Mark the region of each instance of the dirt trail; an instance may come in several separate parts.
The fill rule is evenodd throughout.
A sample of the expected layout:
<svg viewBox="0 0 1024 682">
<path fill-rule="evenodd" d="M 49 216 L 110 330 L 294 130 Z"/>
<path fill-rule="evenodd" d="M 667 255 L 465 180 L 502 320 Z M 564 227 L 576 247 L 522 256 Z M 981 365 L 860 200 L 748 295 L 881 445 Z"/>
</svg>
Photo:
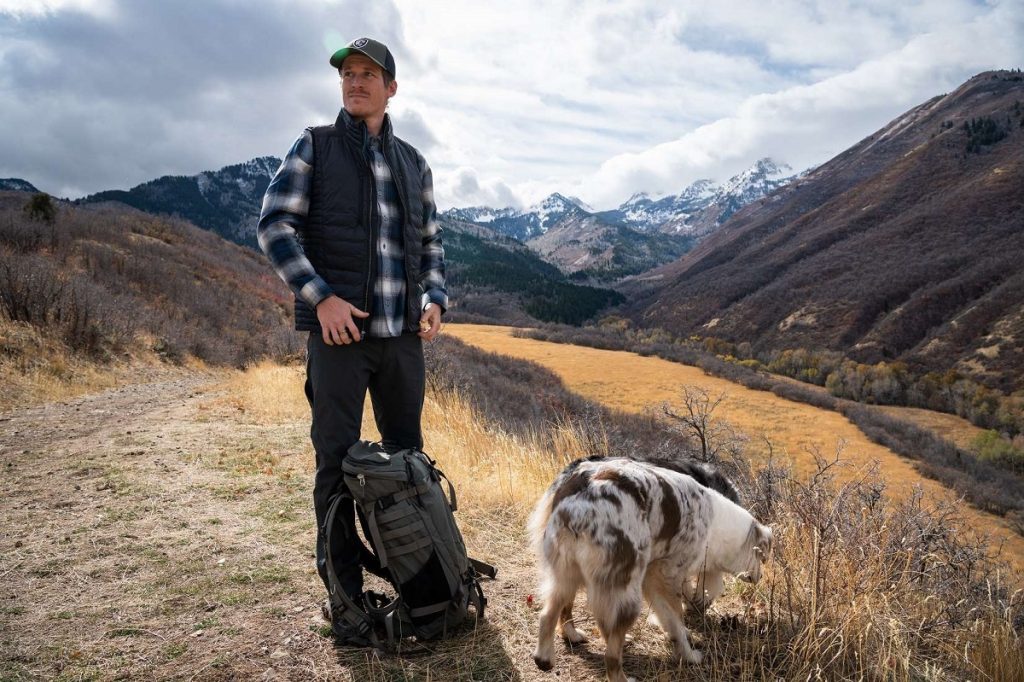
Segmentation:
<svg viewBox="0 0 1024 682">
<path fill-rule="evenodd" d="M 368 649 L 336 649 L 318 609 L 324 591 L 313 567 L 312 455 L 308 440 L 308 418 L 266 425 L 243 413 L 223 395 L 217 376 L 180 372 L 160 379 L 60 403 L 0 415 L 0 680 L 64 679 L 299 680 L 438 679 L 437 668 L 456 673 L 451 679 L 524 680 L 518 669 L 532 662 L 524 645 L 521 660 L 512 662 L 491 622 L 522 620 L 526 593 L 534 579 L 521 534 L 509 533 L 495 544 L 507 558 L 496 562 L 504 575 L 488 586 L 493 614 L 471 637 L 434 645 L 432 658 L 377 657 Z M 459 512 L 466 536 L 521 524 L 499 510 Z"/>
<path fill-rule="evenodd" d="M 511 327 L 462 324 L 446 326 L 446 332 L 482 349 L 536 362 L 554 371 L 571 390 L 613 408 L 628 411 L 639 411 L 666 401 L 678 402 L 680 387 L 684 385 L 700 386 L 714 395 L 727 394 L 715 415 L 723 418 L 752 438 L 751 449 L 758 453 L 762 435 L 772 441 L 776 456 L 789 457 L 798 473 L 813 470 L 813 450 L 829 458 L 842 443 L 842 459 L 849 464 L 846 475 L 851 477 L 865 472 L 875 461 L 892 494 L 908 494 L 915 485 L 921 486 L 927 495 L 937 499 L 956 500 L 957 496 L 939 483 L 919 476 L 911 461 L 871 441 L 851 422 L 841 414 L 785 399 L 764 391 L 758 391 L 706 374 L 699 368 L 635 354 L 539 341 L 513 337 Z M 1003 542 L 1007 559 L 1024 571 L 1024 538 L 1012 531 L 1002 518 L 976 510 L 965 503 L 958 504 L 962 514 L 974 528 Z"/>
<path fill-rule="evenodd" d="M 157 370 L 142 383 L 60 403 L 0 414 L 0 679 L 361 680 L 551 680 L 530 661 L 530 631 L 536 617 L 525 600 L 535 580 L 517 509 L 460 510 L 460 523 L 470 545 L 490 542 L 487 557 L 499 567 L 499 581 L 488 586 L 489 618 L 474 634 L 435 645 L 433 656 L 379 658 L 364 650 L 336 650 L 325 633 L 318 606 L 323 591 L 312 564 L 311 461 L 306 417 L 264 425 L 226 400 L 216 375 Z M 514 339 L 504 329 L 449 326 L 452 333 L 486 348 L 543 362 L 564 377 L 571 389 L 626 410 L 669 397 L 681 382 L 718 386 L 699 371 L 650 358 Z M 872 452 L 831 421 L 841 417 L 728 384 L 728 417 L 760 414 L 767 432 L 782 443 L 785 434 L 827 433 L 826 453 L 839 432 L 852 441 L 846 452 Z M 561 657 L 563 679 L 591 680 L 602 677 L 600 657 Z M 802 440 L 784 441 L 791 452 L 801 452 Z M 884 468 L 899 460 L 890 452 L 882 457 Z M 631 665 L 661 665 L 640 656 Z M 649 628 L 644 639 L 661 642 Z"/>
<path fill-rule="evenodd" d="M 182 375 L 0 416 L 0 458 L 3 463 L 0 550 L 0 629 L 3 635 L 0 679 L 229 678 L 324 677 L 308 669 L 310 656 L 330 661 L 326 640 L 315 631 L 322 623 L 315 608 L 317 588 L 308 558 L 309 524 L 295 522 L 297 507 L 305 506 L 304 482 L 241 477 L 228 467 L 214 465 L 226 442 L 262 438 L 270 444 L 276 435 L 239 424 L 205 405 L 212 376 Z M 308 570 L 284 570 L 281 566 L 306 566 Z M 329 671 L 337 679 L 340 667 Z"/>
</svg>

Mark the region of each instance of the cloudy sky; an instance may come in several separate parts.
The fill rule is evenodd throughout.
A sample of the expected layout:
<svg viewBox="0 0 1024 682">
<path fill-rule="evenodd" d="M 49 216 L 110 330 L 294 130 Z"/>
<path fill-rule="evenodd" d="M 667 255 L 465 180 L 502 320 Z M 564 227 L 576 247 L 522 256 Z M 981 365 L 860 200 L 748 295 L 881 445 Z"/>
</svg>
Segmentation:
<svg viewBox="0 0 1024 682">
<path fill-rule="evenodd" d="M 615 206 L 635 192 L 676 193 L 698 178 L 725 179 L 766 155 L 800 170 L 827 160 L 906 110 L 986 69 L 1024 67 L 1024 0 L 866 0 L 578 1 L 564 0 L 374 0 L 174 0 L 0 0 L 0 177 L 20 177 L 55 195 L 73 197 L 105 189 L 126 188 L 164 174 L 193 174 L 265 155 L 282 156 L 305 126 L 333 121 L 340 105 L 340 87 L 327 57 L 352 38 L 368 35 L 388 43 L 396 56 L 399 88 L 391 106 L 397 132 L 423 150 L 434 171 L 439 207 L 527 205 L 554 191 L 577 196 L 598 208 Z"/>
</svg>

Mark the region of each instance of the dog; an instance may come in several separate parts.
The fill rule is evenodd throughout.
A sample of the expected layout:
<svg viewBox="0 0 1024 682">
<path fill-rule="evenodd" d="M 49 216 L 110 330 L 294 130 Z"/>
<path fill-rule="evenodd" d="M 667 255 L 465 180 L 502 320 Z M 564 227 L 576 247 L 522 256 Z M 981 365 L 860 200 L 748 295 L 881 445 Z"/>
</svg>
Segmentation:
<svg viewBox="0 0 1024 682">
<path fill-rule="evenodd" d="M 640 460 L 658 467 L 669 469 L 691 477 L 702 486 L 715 490 L 736 504 L 741 504 L 739 493 L 734 484 L 714 465 L 683 458 L 651 457 Z M 684 604 L 699 612 L 705 611 L 724 589 L 723 574 L 706 569 L 695 575 L 685 577 L 683 584 Z M 559 475 L 550 489 L 555 491 L 582 463 L 606 461 L 610 458 L 606 456 L 592 456 L 585 459 L 578 459 L 568 465 Z M 562 614 L 563 628 L 572 627 L 572 605 Z"/>
<path fill-rule="evenodd" d="M 706 584 L 705 603 L 722 592 L 721 574 L 730 573 L 747 582 L 757 582 L 772 544 L 772 530 L 758 523 L 743 507 L 714 489 L 701 485 L 691 476 L 653 463 L 621 458 L 594 458 L 571 463 L 539 501 L 530 519 L 530 531 L 537 550 L 543 600 L 535 662 L 542 671 L 552 669 L 554 629 L 561 627 L 563 637 L 572 644 L 585 641 L 571 621 L 573 599 L 581 586 L 585 586 L 590 607 L 606 645 L 605 666 L 610 682 L 628 682 L 621 665 L 624 637 L 639 615 L 645 597 L 660 625 L 672 642 L 679 659 L 698 664 L 704 655 L 690 646 L 681 603 L 694 576 Z"/>
</svg>

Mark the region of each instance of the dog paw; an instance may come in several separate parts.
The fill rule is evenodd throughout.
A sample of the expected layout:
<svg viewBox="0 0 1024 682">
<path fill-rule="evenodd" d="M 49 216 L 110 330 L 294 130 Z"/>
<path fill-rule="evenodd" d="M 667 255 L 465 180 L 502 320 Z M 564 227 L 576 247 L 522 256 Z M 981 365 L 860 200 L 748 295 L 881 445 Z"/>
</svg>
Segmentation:
<svg viewBox="0 0 1024 682">
<path fill-rule="evenodd" d="M 563 631 L 563 639 L 567 644 L 574 645 L 580 645 L 585 643 L 589 640 L 587 636 L 575 629 L 570 630 Z"/>
<path fill-rule="evenodd" d="M 550 660 L 544 659 L 537 656 L 534 656 L 535 663 L 540 670 L 545 671 L 549 671 L 553 668 L 553 664 Z"/>
<path fill-rule="evenodd" d="M 684 657 L 688 663 L 695 664 L 699 664 L 702 662 L 704 655 L 701 651 L 695 650 L 691 650 L 688 655 Z"/>
</svg>

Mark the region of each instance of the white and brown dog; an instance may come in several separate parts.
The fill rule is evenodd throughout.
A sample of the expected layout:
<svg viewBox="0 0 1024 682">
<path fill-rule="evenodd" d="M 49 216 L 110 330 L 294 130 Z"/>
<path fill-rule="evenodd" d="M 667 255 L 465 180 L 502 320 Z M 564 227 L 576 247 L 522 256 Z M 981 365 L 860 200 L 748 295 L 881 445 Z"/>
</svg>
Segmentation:
<svg viewBox="0 0 1024 682">
<path fill-rule="evenodd" d="M 694 579 L 706 589 L 705 604 L 722 590 L 721 575 L 728 572 L 745 581 L 756 582 L 771 546 L 772 533 L 735 502 L 681 472 L 637 460 L 597 458 L 572 462 L 543 496 L 529 520 L 538 553 L 544 603 L 534 661 L 543 671 L 552 668 L 553 636 L 557 625 L 568 642 L 578 643 L 584 640 L 571 621 L 572 602 L 580 586 L 585 586 L 591 611 L 606 642 L 605 665 L 610 682 L 627 682 L 621 666 L 624 637 L 641 612 L 643 597 L 649 602 L 657 620 L 675 646 L 677 655 L 687 662 L 700 663 L 703 654 L 691 648 L 683 620 L 683 596 L 691 597 Z"/>
</svg>

